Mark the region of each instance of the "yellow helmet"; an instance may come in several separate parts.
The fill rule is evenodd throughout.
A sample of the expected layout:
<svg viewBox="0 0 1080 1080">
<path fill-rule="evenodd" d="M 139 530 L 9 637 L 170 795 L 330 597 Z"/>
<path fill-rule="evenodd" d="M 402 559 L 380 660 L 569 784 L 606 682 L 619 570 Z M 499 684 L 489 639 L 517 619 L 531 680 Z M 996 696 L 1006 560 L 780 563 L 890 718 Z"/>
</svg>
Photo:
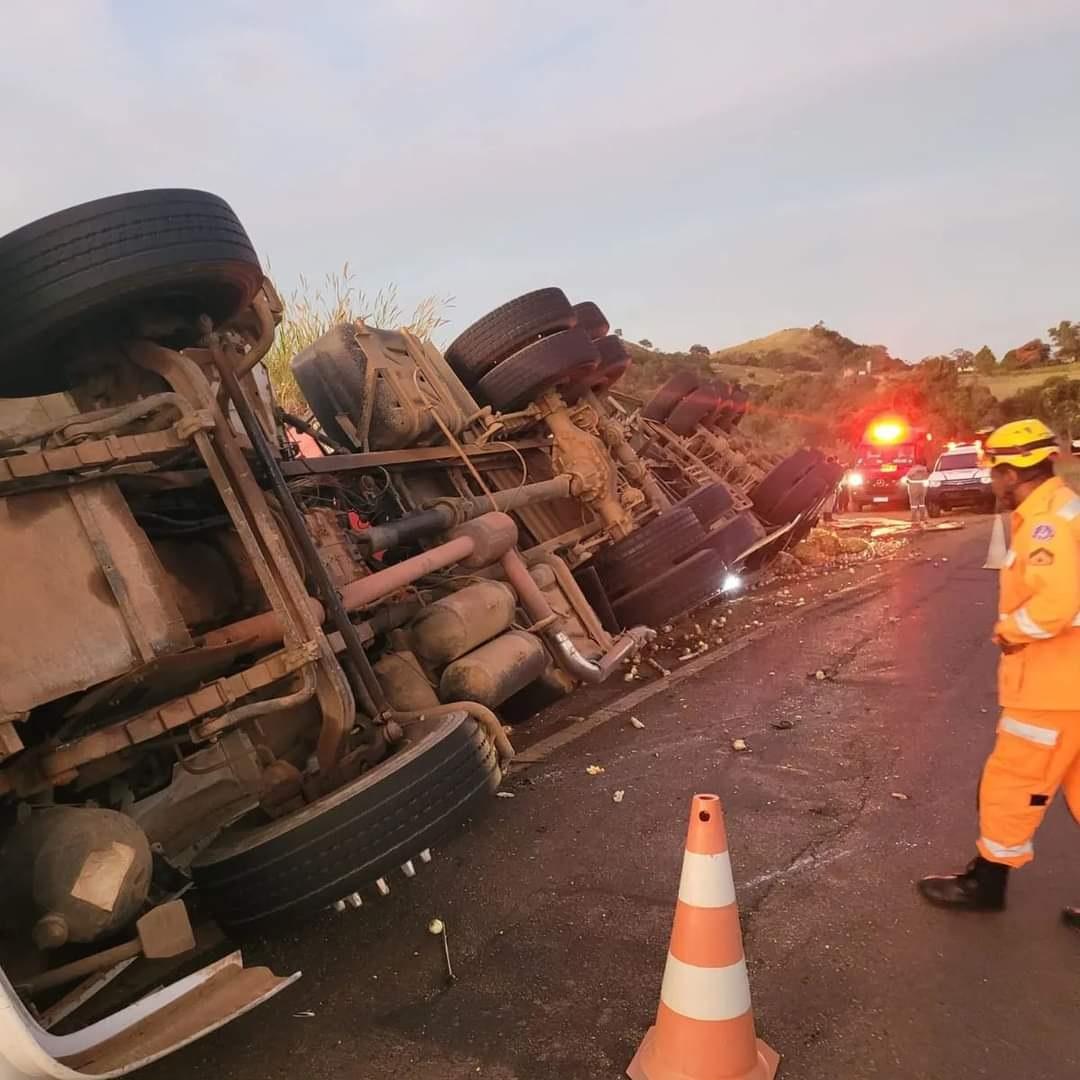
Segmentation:
<svg viewBox="0 0 1080 1080">
<path fill-rule="evenodd" d="M 1050 428 L 1038 419 L 1025 419 L 1008 423 L 996 429 L 983 443 L 981 465 L 990 468 L 999 465 L 1008 465 L 1018 468 L 1028 468 L 1059 454 L 1058 441 Z"/>
</svg>

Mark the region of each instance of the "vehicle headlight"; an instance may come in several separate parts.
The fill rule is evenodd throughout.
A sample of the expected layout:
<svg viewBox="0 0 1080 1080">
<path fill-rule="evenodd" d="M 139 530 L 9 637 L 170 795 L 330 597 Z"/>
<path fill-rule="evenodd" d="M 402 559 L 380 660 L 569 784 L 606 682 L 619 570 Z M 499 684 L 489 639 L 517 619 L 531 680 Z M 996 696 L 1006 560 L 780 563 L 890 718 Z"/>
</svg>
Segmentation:
<svg viewBox="0 0 1080 1080">
<path fill-rule="evenodd" d="M 936 487 L 940 486 L 943 482 L 943 477 L 935 475 L 931 475 L 928 482 L 930 487 Z"/>
<path fill-rule="evenodd" d="M 726 594 L 730 594 L 740 591 L 743 585 L 743 579 L 739 574 L 733 573 L 728 573 L 723 580 L 721 587 L 721 591 Z"/>
<path fill-rule="evenodd" d="M 852 488 L 862 487 L 864 483 L 864 478 L 862 474 L 858 472 L 853 472 L 848 475 L 847 482 L 848 486 Z"/>
</svg>

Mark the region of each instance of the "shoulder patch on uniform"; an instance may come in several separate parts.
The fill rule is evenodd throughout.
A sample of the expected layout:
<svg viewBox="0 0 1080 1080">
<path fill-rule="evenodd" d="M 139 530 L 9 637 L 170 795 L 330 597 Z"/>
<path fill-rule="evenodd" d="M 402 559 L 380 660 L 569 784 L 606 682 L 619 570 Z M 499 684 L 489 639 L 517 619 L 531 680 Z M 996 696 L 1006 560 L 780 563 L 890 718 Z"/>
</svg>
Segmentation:
<svg viewBox="0 0 1080 1080">
<path fill-rule="evenodd" d="M 1032 536 L 1034 539 L 1044 541 L 1052 539 L 1056 534 L 1055 530 L 1052 525 L 1044 523 L 1036 526 L 1033 531 Z"/>
<path fill-rule="evenodd" d="M 1038 548 L 1029 555 L 1028 560 L 1029 565 L 1036 566 L 1046 566 L 1053 565 L 1055 558 L 1053 553 L 1044 548 Z"/>
</svg>

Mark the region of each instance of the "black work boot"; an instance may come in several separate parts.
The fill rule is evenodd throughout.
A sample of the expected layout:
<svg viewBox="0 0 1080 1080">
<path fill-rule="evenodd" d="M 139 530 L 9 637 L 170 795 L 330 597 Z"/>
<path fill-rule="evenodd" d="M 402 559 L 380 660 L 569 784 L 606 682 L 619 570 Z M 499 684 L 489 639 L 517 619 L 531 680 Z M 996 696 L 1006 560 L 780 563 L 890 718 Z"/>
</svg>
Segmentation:
<svg viewBox="0 0 1080 1080">
<path fill-rule="evenodd" d="M 1063 919 L 1066 924 L 1076 929 L 1080 930 L 1080 907 L 1066 907 L 1063 912 Z"/>
<path fill-rule="evenodd" d="M 975 911 L 1000 911 L 1004 909 L 1007 883 L 1010 867 L 988 861 L 977 855 L 963 874 L 948 876 L 932 876 L 921 879 L 918 883 L 918 887 L 923 896 L 932 903 L 943 907 Z"/>
</svg>

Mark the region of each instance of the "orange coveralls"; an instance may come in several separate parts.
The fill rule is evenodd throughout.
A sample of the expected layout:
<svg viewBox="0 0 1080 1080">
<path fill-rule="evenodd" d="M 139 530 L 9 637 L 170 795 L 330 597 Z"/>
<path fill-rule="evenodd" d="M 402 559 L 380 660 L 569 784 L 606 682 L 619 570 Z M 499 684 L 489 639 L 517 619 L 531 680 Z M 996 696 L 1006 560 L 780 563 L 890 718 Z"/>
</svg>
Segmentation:
<svg viewBox="0 0 1080 1080">
<path fill-rule="evenodd" d="M 991 861 L 1019 868 L 1034 858 L 1033 837 L 1059 787 L 1063 787 L 1070 810 L 1080 824 L 1080 498 L 1057 476 L 1041 484 L 1012 514 L 1012 545 L 1000 574 L 1000 614 L 994 638 L 1007 644 L 999 665 L 999 700 L 1002 710 L 995 747 L 986 765 L 980 787 L 980 855 Z"/>
</svg>

